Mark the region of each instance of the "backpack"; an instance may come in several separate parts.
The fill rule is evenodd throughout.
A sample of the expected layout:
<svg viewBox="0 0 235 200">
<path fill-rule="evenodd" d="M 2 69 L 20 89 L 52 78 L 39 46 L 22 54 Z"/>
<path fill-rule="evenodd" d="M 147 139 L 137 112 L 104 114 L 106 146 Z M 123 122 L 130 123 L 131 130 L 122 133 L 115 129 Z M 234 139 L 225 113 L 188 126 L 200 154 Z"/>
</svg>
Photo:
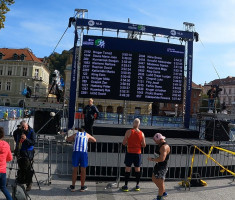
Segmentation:
<svg viewBox="0 0 235 200">
<path fill-rule="evenodd" d="M 192 178 L 190 182 L 190 187 L 198 187 L 205 186 L 208 184 L 206 182 L 201 179 L 199 178 L 201 178 L 199 174 L 200 173 L 193 173 L 192 176 Z"/>
<path fill-rule="evenodd" d="M 12 187 L 12 196 L 13 200 L 31 200 L 30 196 L 29 196 L 24 187 L 24 186 L 17 183 L 15 183 Z"/>
</svg>

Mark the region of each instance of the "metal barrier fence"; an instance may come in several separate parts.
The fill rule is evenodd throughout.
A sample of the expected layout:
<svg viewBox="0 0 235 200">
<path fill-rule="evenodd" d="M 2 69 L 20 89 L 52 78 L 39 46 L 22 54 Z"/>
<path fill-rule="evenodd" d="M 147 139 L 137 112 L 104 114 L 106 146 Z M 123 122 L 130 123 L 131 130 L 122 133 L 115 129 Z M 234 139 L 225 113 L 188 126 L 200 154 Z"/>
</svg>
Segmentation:
<svg viewBox="0 0 235 200">
<path fill-rule="evenodd" d="M 193 163 L 192 172 L 199 174 L 201 178 L 209 178 L 232 177 L 234 176 L 227 171 L 222 169 L 220 166 L 208 157 L 211 157 L 227 169 L 233 172 L 235 171 L 235 155 L 225 151 L 221 151 L 215 148 L 210 153 L 211 146 L 197 146 L 202 151 L 195 150 L 195 146 L 186 144 L 184 145 L 170 145 L 171 149 L 170 157 L 168 163 L 168 172 L 166 176 L 166 180 L 186 180 L 190 175 L 192 161 Z M 50 184 L 53 175 L 72 175 L 72 159 L 73 145 L 65 142 L 63 139 L 57 140 L 44 137 L 45 138 L 38 138 L 35 147 L 34 168 L 36 175 L 40 174 L 39 182 Z M 88 159 L 87 176 L 95 178 L 98 177 L 113 178 L 119 183 L 120 179 L 124 177 L 125 172 L 124 157 L 125 159 L 126 148 L 121 143 L 113 142 L 98 142 L 96 143 L 89 143 L 88 150 Z M 151 179 L 154 165 L 155 163 L 147 160 L 148 157 L 154 157 L 154 153 L 156 149 L 156 145 L 152 144 L 148 144 L 142 151 L 142 162 L 141 169 L 142 179 Z M 220 147 L 231 152 L 235 152 L 235 143 L 226 144 L 220 145 Z M 131 175 L 132 179 L 134 175 L 134 168 Z"/>
</svg>

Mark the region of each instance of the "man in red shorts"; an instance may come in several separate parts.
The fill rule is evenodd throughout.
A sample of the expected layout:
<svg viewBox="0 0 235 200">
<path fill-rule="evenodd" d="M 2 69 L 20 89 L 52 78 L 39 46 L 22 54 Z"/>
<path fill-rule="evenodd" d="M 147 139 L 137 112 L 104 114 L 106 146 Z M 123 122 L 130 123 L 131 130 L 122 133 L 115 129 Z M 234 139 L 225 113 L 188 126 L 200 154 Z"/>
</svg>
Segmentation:
<svg viewBox="0 0 235 200">
<path fill-rule="evenodd" d="M 126 166 L 125 171 L 125 184 L 122 188 L 123 191 L 128 192 L 128 182 L 130 175 L 131 167 L 133 163 L 135 167 L 136 182 L 136 186 L 135 190 L 138 191 L 140 190 L 139 183 L 140 179 L 140 175 L 141 155 L 141 148 L 146 146 L 145 138 L 144 134 L 140 129 L 139 131 L 140 120 L 137 118 L 136 118 L 133 123 L 133 128 L 126 131 L 125 136 L 123 140 L 123 145 L 127 145 L 127 151 L 124 162 Z"/>
</svg>

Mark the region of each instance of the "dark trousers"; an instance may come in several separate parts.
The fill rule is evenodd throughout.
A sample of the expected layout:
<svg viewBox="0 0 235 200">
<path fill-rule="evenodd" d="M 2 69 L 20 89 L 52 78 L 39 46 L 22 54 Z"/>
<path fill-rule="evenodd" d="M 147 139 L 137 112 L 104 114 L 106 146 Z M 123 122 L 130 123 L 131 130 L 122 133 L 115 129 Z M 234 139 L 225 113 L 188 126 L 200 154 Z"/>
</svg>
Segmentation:
<svg viewBox="0 0 235 200">
<path fill-rule="evenodd" d="M 90 120 L 86 119 L 84 120 L 85 126 L 85 131 L 90 134 L 93 135 L 93 128 L 94 120 L 92 119 L 88 119 Z"/>
<path fill-rule="evenodd" d="M 33 173 L 34 173 L 32 165 L 33 165 L 33 159 L 30 155 L 30 159 L 29 157 L 19 157 L 17 160 L 19 168 L 17 174 L 17 182 L 20 184 L 24 184 L 28 185 L 32 183 L 32 181 Z"/>
</svg>

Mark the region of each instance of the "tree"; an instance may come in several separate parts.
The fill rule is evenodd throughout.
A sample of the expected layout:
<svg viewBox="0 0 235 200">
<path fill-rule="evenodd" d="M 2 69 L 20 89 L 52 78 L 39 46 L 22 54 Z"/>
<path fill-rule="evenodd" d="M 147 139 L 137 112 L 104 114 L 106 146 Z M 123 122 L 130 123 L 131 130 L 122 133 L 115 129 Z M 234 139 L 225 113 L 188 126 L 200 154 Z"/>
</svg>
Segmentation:
<svg viewBox="0 0 235 200">
<path fill-rule="evenodd" d="M 0 3 L 0 29 L 4 28 L 4 23 L 6 18 L 5 15 L 9 10 L 10 12 L 9 6 L 15 3 L 14 0 L 1 0 Z"/>
<path fill-rule="evenodd" d="M 45 57 L 46 60 L 49 66 L 49 70 L 50 70 L 52 74 L 54 70 L 57 69 L 59 72 L 60 70 L 61 75 L 65 76 L 64 75 L 64 71 L 66 67 L 66 65 L 72 63 L 71 61 L 72 53 L 69 51 L 64 50 L 61 54 L 57 53 L 56 52 L 52 54 L 48 57 Z"/>
</svg>

